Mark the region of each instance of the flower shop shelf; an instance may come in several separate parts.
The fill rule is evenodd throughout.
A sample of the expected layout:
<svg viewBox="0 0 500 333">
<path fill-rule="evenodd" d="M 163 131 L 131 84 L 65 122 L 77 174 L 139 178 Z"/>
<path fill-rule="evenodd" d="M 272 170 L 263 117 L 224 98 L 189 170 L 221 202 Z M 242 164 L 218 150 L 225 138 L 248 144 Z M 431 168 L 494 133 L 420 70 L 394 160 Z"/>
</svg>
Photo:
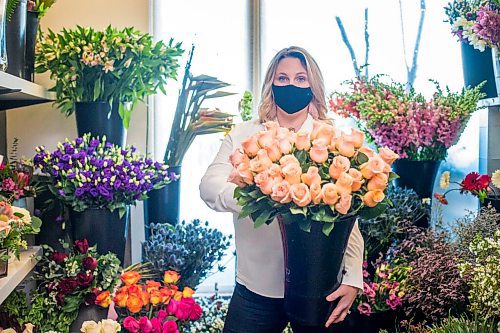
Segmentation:
<svg viewBox="0 0 500 333">
<path fill-rule="evenodd" d="M 0 110 L 11 109 L 36 104 L 49 102 L 55 100 L 55 93 L 49 91 L 44 87 L 39 85 L 4 72 L 0 72 Z"/>
<path fill-rule="evenodd" d="M 480 100 L 478 104 L 479 107 L 496 107 L 500 106 L 500 97 L 497 97 L 493 98 L 489 98 Z"/>
<path fill-rule="evenodd" d="M 26 277 L 32 270 L 36 265 L 38 261 L 36 257 L 42 254 L 41 247 L 36 246 L 28 248 L 28 250 L 21 252 L 20 260 L 15 259 L 15 260 L 9 263 L 8 271 L 8 275 L 0 280 L 0 305 L 9 295 Z"/>
</svg>

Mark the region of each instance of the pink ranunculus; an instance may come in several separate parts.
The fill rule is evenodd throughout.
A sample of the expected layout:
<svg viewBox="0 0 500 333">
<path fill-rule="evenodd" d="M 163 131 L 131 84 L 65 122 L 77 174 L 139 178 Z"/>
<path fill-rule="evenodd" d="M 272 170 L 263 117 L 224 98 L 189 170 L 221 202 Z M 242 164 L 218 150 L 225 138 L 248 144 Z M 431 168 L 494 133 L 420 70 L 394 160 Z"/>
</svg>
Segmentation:
<svg viewBox="0 0 500 333">
<path fill-rule="evenodd" d="M 189 317 L 192 310 L 193 306 L 195 303 L 193 299 L 191 298 L 182 298 L 177 307 L 177 309 L 174 315 L 179 319 L 182 320 L 187 320 Z"/>
<path fill-rule="evenodd" d="M 151 321 L 145 316 L 144 316 L 139 319 L 139 325 L 141 333 L 151 333 L 153 329 L 153 327 Z"/>
<path fill-rule="evenodd" d="M 151 333 L 162 333 L 162 325 L 161 320 L 160 320 L 157 318 L 152 318 L 151 321 L 152 329 Z"/>
<path fill-rule="evenodd" d="M 163 325 L 162 333 L 179 333 L 179 331 L 176 322 L 172 320 L 167 320 Z"/>
<path fill-rule="evenodd" d="M 167 311 L 163 310 L 159 310 L 158 313 L 157 317 L 160 322 L 164 322 L 163 321 L 168 315 Z"/>
<path fill-rule="evenodd" d="M 200 305 L 196 303 L 195 303 L 192 308 L 191 312 L 189 316 L 189 320 L 195 321 L 201 318 L 203 311 Z"/>
<path fill-rule="evenodd" d="M 169 315 L 175 315 L 179 302 L 174 299 L 171 299 L 167 307 L 167 311 Z"/>
<path fill-rule="evenodd" d="M 372 312 L 371 306 L 368 303 L 364 302 L 366 303 L 361 303 L 357 308 L 360 314 L 363 314 L 369 316 Z"/>
<path fill-rule="evenodd" d="M 134 318 L 130 316 L 129 316 L 127 317 L 126 317 L 123 323 L 124 328 L 128 331 L 132 333 L 136 333 L 139 332 L 140 328 L 139 321 L 138 321 Z"/>
</svg>

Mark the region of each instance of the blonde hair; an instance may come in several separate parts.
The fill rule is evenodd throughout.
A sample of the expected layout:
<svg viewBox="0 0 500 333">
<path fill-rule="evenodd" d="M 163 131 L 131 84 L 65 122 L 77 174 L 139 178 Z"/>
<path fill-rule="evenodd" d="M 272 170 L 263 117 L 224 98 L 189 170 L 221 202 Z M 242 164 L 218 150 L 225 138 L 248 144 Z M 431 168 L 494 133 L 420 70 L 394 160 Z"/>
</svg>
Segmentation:
<svg viewBox="0 0 500 333">
<path fill-rule="evenodd" d="M 308 111 L 314 119 L 331 122 L 327 115 L 324 82 L 322 74 L 317 63 L 305 49 L 295 46 L 291 46 L 280 51 L 274 56 L 269 65 L 265 76 L 261 94 L 261 101 L 258 110 L 260 122 L 264 122 L 277 119 L 277 106 L 274 101 L 272 89 L 276 70 L 279 63 L 282 59 L 290 57 L 299 59 L 303 66 L 305 67 L 313 96 L 312 100 L 308 107 Z"/>
</svg>

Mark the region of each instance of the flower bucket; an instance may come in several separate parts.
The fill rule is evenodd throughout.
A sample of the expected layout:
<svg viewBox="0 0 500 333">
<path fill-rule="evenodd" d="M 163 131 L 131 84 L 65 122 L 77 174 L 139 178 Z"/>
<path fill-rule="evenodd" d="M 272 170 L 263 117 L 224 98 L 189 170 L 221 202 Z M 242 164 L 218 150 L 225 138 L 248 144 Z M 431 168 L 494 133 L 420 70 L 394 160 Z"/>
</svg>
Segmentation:
<svg viewBox="0 0 500 333">
<path fill-rule="evenodd" d="M 39 13 L 37 12 L 27 11 L 26 32 L 26 40 L 25 67 L 25 71 L 24 78 L 29 81 L 34 82 L 35 52 L 36 38 L 38 30 L 39 24 Z"/>
<path fill-rule="evenodd" d="M 341 285 L 343 273 L 343 260 L 350 234 L 357 218 L 351 217 L 336 221 L 332 232 L 327 237 L 322 231 L 323 223 L 312 221 L 310 232 L 304 232 L 295 220 L 290 224 L 280 218 L 285 255 L 285 309 L 288 317 L 299 325 L 323 327 L 338 302 L 327 302 L 326 297 L 333 292 Z"/>
<path fill-rule="evenodd" d="M 495 78 L 493 58 L 491 48 L 487 47 L 485 51 L 481 52 L 473 47 L 472 45 L 462 42 L 461 45 L 462 63 L 463 67 L 464 83 L 465 87 L 471 86 L 472 87 L 476 86 L 486 80 L 486 84 L 482 87 L 481 91 L 486 93 L 486 98 L 493 98 L 499 96 Z"/>
<path fill-rule="evenodd" d="M 93 321 L 98 322 L 104 319 L 107 319 L 108 313 L 108 308 L 104 308 L 100 306 L 96 305 L 90 305 L 82 304 L 79 309 L 77 318 L 73 322 L 70 327 L 69 332 L 72 333 L 77 333 L 81 332 L 81 327 L 85 321 Z"/>
<path fill-rule="evenodd" d="M 28 0 L 21 0 L 17 5 L 16 9 L 15 9 L 11 20 L 6 22 L 6 37 L 7 59 L 8 63 L 6 72 L 23 79 L 25 67 L 26 31 L 27 1 Z"/>
<path fill-rule="evenodd" d="M 75 102 L 75 112 L 78 136 L 82 137 L 86 133 L 92 133 L 92 135 L 101 137 L 106 134 L 106 141 L 125 148 L 126 142 L 126 136 L 127 132 L 123 125 L 123 122 L 118 112 L 118 104 L 114 102 L 112 110 L 108 102 L 97 101 L 99 102 Z"/>
<path fill-rule="evenodd" d="M 8 274 L 8 260 L 0 260 L 0 278 L 6 277 Z M 0 248 L 0 255 L 8 255 L 8 249 L 6 248 Z"/>
<path fill-rule="evenodd" d="M 97 250 L 99 254 L 105 254 L 109 252 L 115 253 L 123 265 L 125 254 L 125 249 L 128 226 L 130 218 L 130 210 L 128 207 L 126 212 L 122 218 L 119 217 L 118 209 L 111 213 L 108 209 L 87 209 L 82 212 L 70 211 L 70 217 L 73 233 L 73 239 L 76 240 L 86 238 L 90 246 L 97 245 Z"/>
<path fill-rule="evenodd" d="M 394 180 L 396 186 L 413 189 L 421 199 L 431 198 L 436 177 L 441 161 L 427 160 L 429 161 L 416 161 L 405 159 L 398 159 L 393 164 L 393 171 L 398 174 L 400 178 Z"/>
</svg>

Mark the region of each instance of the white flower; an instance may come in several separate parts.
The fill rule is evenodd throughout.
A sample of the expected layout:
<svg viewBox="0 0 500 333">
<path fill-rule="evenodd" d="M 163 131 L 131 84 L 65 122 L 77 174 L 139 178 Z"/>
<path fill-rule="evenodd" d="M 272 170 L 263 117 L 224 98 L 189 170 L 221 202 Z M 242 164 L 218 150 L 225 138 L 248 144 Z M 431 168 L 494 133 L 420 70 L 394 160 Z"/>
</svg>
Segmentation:
<svg viewBox="0 0 500 333">
<path fill-rule="evenodd" d="M 86 333 L 101 333 L 101 323 L 97 323 L 94 321 L 84 321 L 80 330 L 81 332 Z"/>
<path fill-rule="evenodd" d="M 440 188 L 444 190 L 448 188 L 450 183 L 450 173 L 449 171 L 445 171 L 441 176 L 440 181 Z"/>
<path fill-rule="evenodd" d="M 110 319 L 105 319 L 107 320 L 102 320 L 100 324 L 101 324 L 101 332 L 104 333 L 114 333 L 119 332 L 121 331 L 121 327 L 120 324 L 115 321 Z"/>
<path fill-rule="evenodd" d="M 132 58 L 130 58 L 124 63 L 124 67 L 127 68 L 129 67 L 132 61 Z"/>
<path fill-rule="evenodd" d="M 114 70 L 113 63 L 114 65 L 114 60 L 110 60 L 106 62 L 103 68 L 103 71 L 104 69 L 105 73 L 107 73 Z"/>
<path fill-rule="evenodd" d="M 500 188 L 500 169 L 499 169 L 495 171 L 494 171 L 491 178 L 492 182 L 495 187 Z"/>
<path fill-rule="evenodd" d="M 30 323 L 26 323 L 25 325 L 25 329 L 24 329 L 23 333 L 33 333 L 34 325 Z"/>
<path fill-rule="evenodd" d="M 16 332 L 13 328 L 10 328 L 3 330 L 2 333 L 16 333 Z"/>
</svg>

